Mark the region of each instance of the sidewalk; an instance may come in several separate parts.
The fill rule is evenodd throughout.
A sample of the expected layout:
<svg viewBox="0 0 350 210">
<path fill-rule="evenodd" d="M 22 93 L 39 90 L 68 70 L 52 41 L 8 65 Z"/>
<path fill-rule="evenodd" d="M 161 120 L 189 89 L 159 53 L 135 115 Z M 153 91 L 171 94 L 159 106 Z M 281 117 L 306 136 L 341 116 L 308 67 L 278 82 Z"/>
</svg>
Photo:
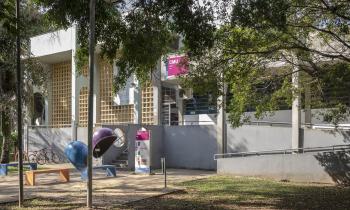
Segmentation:
<svg viewBox="0 0 350 210">
<path fill-rule="evenodd" d="M 93 195 L 94 205 L 99 206 L 106 206 L 106 203 L 114 203 L 116 204 L 125 203 L 163 194 L 181 189 L 174 186 L 177 182 L 178 183 L 207 177 L 216 173 L 213 171 L 208 171 L 171 169 L 167 171 L 168 188 L 164 190 L 164 175 L 135 175 L 128 171 L 117 171 L 117 177 L 106 177 L 103 170 L 94 170 L 93 189 Z M 24 186 L 25 199 L 28 199 L 38 197 L 59 199 L 67 202 L 82 203 L 86 202 L 86 182 L 81 181 L 79 172 L 72 168 L 69 183 L 60 183 L 57 177 L 57 174 L 39 175 L 37 178 L 37 186 Z M 10 176 L 0 177 L 0 203 L 18 200 L 18 177 L 13 172 Z M 62 166 L 52 166 L 55 167 L 63 167 Z"/>
</svg>

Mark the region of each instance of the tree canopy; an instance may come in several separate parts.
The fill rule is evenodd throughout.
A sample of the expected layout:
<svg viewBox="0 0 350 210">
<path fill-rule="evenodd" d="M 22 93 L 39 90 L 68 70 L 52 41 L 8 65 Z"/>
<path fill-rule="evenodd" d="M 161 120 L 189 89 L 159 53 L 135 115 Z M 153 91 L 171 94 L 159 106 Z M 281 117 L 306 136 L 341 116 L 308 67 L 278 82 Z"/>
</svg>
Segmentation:
<svg viewBox="0 0 350 210">
<path fill-rule="evenodd" d="M 2 126 L 1 131 L 3 139 L 1 157 L 0 162 L 8 162 L 11 138 L 11 132 L 13 132 L 13 123 L 16 118 L 16 69 L 16 37 L 17 33 L 15 11 L 15 1 L 7 0 L 2 0 L 0 3 L 0 110 L 2 122 L 1 123 Z M 45 30 L 47 30 L 44 23 L 38 8 L 34 5 L 32 1 L 28 0 L 29 1 L 20 1 L 22 2 L 21 6 L 22 14 L 19 27 L 22 41 L 21 46 L 21 56 L 26 58 L 21 62 L 23 73 L 24 82 L 23 83 L 23 102 L 28 105 L 27 114 L 30 115 L 30 103 L 33 97 L 32 92 L 32 85 L 40 86 L 44 86 L 46 81 L 46 73 L 39 62 L 35 59 L 31 58 L 29 48 L 29 38 L 33 35 Z"/>
<path fill-rule="evenodd" d="M 131 74 L 135 73 L 139 79 L 145 78 L 155 67 L 158 60 L 165 54 L 170 51 L 169 46 L 170 44 L 178 34 L 184 37 L 184 41 L 189 53 L 198 54 L 204 49 L 213 46 L 213 35 L 215 28 L 213 20 L 212 8 L 209 1 L 200 2 L 192 0 L 140 0 L 126 1 L 122 0 L 110 1 L 98 0 L 96 6 L 96 40 L 99 44 L 101 51 L 101 55 L 113 63 L 115 59 L 119 69 L 117 88 L 122 87 Z M 55 0 L 34 0 L 37 4 L 44 8 L 46 16 L 50 22 L 59 27 L 67 28 L 73 24 L 77 24 L 78 32 L 79 49 L 77 53 L 78 68 L 87 63 L 88 44 L 89 20 L 89 0 L 77 1 Z"/>
<path fill-rule="evenodd" d="M 199 56 L 194 59 L 196 64 L 187 81 L 197 89 L 204 91 L 202 87 L 212 87 L 223 79 L 229 86 L 229 90 L 233 95 L 229 102 L 228 110 L 230 114 L 230 120 L 236 126 L 250 118 L 244 116 L 244 112 L 252 108 L 256 111 L 256 117 L 261 117 L 265 114 L 276 110 L 282 105 L 289 107 L 295 95 L 304 92 L 306 88 L 312 88 L 313 108 L 336 108 L 337 111 L 332 111 L 325 113 L 325 119 L 334 123 L 342 120 L 344 115 L 350 114 L 347 106 L 350 101 L 344 101 L 345 96 L 349 100 L 348 90 L 350 82 L 350 68 L 349 64 L 350 58 L 349 26 L 350 20 L 350 5 L 348 1 L 340 0 L 235 0 L 230 3 L 230 7 L 225 7 L 231 11 L 229 17 L 215 33 L 216 45 L 207 51 L 206 56 Z M 298 71 L 301 75 L 301 87 L 297 91 L 291 84 L 291 74 Z M 206 78 L 201 83 L 197 78 Z M 217 89 L 219 93 L 222 88 Z"/>
<path fill-rule="evenodd" d="M 184 85 L 191 85 L 198 92 L 211 92 L 214 96 L 221 95 L 223 80 L 228 86 L 231 97 L 227 108 L 232 124 L 238 125 L 248 119 L 243 116 L 245 111 L 252 109 L 256 111 L 256 117 L 260 117 L 283 106 L 288 107 L 294 97 L 307 89 L 311 89 L 315 108 L 334 107 L 333 111 L 325 114 L 326 119 L 335 123 L 342 119 L 343 115 L 349 113 L 344 95 L 349 98 L 346 90 L 350 85 L 349 17 L 350 5 L 346 0 L 253 0 L 214 1 L 206 0 L 201 1 L 189 0 L 136 0 L 128 1 L 124 0 L 106 1 L 98 0 L 96 8 L 96 38 L 103 57 L 119 66 L 117 89 L 123 86 L 130 75 L 135 73 L 139 79 L 147 77 L 154 69 L 161 56 L 171 51 L 169 46 L 178 34 L 182 36 L 185 46 L 182 52 L 186 52 L 193 64 L 191 73 L 184 81 Z M 76 57 L 80 68 L 87 63 L 89 22 L 89 1 L 41 0 L 33 0 L 53 28 L 67 28 L 73 24 L 77 24 L 79 48 Z M 291 84 L 291 75 L 297 71 L 301 73 L 301 88 L 297 90 Z"/>
</svg>

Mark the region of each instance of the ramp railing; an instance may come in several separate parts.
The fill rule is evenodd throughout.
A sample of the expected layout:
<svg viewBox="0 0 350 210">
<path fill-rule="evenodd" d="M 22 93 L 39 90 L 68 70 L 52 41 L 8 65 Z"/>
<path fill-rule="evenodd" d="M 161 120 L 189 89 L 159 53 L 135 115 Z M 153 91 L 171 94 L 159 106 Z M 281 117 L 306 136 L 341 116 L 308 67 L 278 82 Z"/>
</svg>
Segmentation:
<svg viewBox="0 0 350 210">
<path fill-rule="evenodd" d="M 320 147 L 310 147 L 291 149 L 276 150 L 256 151 L 242 152 L 232 153 L 214 154 L 214 160 L 220 159 L 223 158 L 242 157 L 255 156 L 267 155 L 288 154 L 300 154 L 318 152 L 333 152 L 346 151 L 350 150 L 350 144 L 344 144 L 342 145 L 336 145 Z"/>
</svg>

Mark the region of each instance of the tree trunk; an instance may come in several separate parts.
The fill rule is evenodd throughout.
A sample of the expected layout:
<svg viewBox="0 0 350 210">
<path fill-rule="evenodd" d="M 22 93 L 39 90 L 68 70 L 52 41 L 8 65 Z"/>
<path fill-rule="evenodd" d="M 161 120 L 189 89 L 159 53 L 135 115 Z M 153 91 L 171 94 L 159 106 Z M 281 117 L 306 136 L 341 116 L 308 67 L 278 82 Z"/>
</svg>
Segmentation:
<svg viewBox="0 0 350 210">
<path fill-rule="evenodd" d="M 2 121 L 1 126 L 3 138 L 2 141 L 2 147 L 1 154 L 0 163 L 8 163 L 9 161 L 9 148 L 11 141 L 11 129 L 10 114 L 9 110 L 8 110 L 4 109 L 6 110 L 1 111 L 1 119 Z"/>
</svg>

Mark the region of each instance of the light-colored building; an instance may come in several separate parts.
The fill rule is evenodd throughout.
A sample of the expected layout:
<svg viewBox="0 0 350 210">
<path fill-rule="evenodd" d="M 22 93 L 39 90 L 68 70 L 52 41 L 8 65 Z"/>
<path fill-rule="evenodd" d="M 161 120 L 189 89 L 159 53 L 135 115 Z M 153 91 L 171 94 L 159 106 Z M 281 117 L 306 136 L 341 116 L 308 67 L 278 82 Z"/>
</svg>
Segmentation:
<svg viewBox="0 0 350 210">
<path fill-rule="evenodd" d="M 129 79 L 124 89 L 115 94 L 113 92 L 114 77 L 118 70 L 116 66 L 100 58 L 98 49 L 96 55 L 94 83 L 94 106 L 93 121 L 95 125 L 102 124 L 139 124 L 162 125 L 174 125 L 197 124 L 212 124 L 216 123 L 216 109 L 208 106 L 208 97 L 200 97 L 194 98 L 190 91 L 181 89 L 176 74 L 169 74 L 167 65 L 161 58 L 152 76 L 152 80 L 141 86 L 134 76 Z M 86 127 L 88 116 L 88 69 L 84 68 L 80 71 L 77 70 L 74 56 L 77 47 L 76 36 L 76 29 L 74 26 L 65 30 L 61 30 L 37 36 L 31 38 L 31 52 L 33 56 L 40 60 L 45 66 L 49 75 L 47 95 L 44 97 L 45 107 L 41 114 L 37 114 L 37 123 L 47 125 L 54 127 L 68 127 L 73 126 Z"/>
<path fill-rule="evenodd" d="M 338 151 L 349 150 L 349 120 L 347 119 L 336 129 L 317 116 L 318 111 L 307 106 L 301 107 L 300 98 L 295 98 L 292 106 L 275 112 L 273 116 L 268 115 L 261 119 L 254 119 L 254 111 L 245 114 L 251 116 L 252 122 L 235 129 L 227 125 L 225 115 L 222 108 L 218 108 L 209 95 L 201 96 L 181 88 L 177 74 L 180 72 L 172 69 L 182 56 L 169 54 L 166 59 L 160 59 L 150 81 L 142 86 L 134 76 L 130 77 L 124 89 L 115 94 L 113 90 L 114 76 L 118 73 L 118 68 L 100 58 L 97 45 L 94 79 L 94 107 L 93 120 L 96 127 L 109 127 L 113 129 L 121 129 L 128 143 L 121 147 L 117 146 L 103 154 L 103 162 L 108 164 L 123 165 L 132 170 L 134 163 L 135 132 L 143 125 L 152 131 L 152 167 L 160 167 L 160 157 L 166 157 L 168 167 L 216 170 L 220 173 L 230 173 L 238 175 L 248 175 L 305 181 L 334 182 L 333 171 L 343 173 L 343 159 L 328 160 L 329 153 L 339 155 Z M 43 63 L 49 75 L 47 94 L 43 96 L 40 91 L 34 88 L 34 101 L 35 119 L 37 126 L 30 127 L 26 133 L 25 150 L 29 153 L 45 148 L 54 148 L 59 155 L 64 157 L 64 149 L 67 143 L 75 139 L 87 142 L 88 96 L 88 69 L 84 68 L 78 72 L 74 57 L 77 45 L 75 26 L 71 28 L 37 36 L 31 39 L 31 53 Z M 293 74 L 293 85 L 299 85 L 297 74 Z M 336 170 L 327 168 L 335 163 L 340 165 Z M 283 61 L 272 65 L 277 68 L 284 65 Z M 215 156 L 218 160 L 214 160 L 214 154 L 223 153 Z"/>
</svg>

